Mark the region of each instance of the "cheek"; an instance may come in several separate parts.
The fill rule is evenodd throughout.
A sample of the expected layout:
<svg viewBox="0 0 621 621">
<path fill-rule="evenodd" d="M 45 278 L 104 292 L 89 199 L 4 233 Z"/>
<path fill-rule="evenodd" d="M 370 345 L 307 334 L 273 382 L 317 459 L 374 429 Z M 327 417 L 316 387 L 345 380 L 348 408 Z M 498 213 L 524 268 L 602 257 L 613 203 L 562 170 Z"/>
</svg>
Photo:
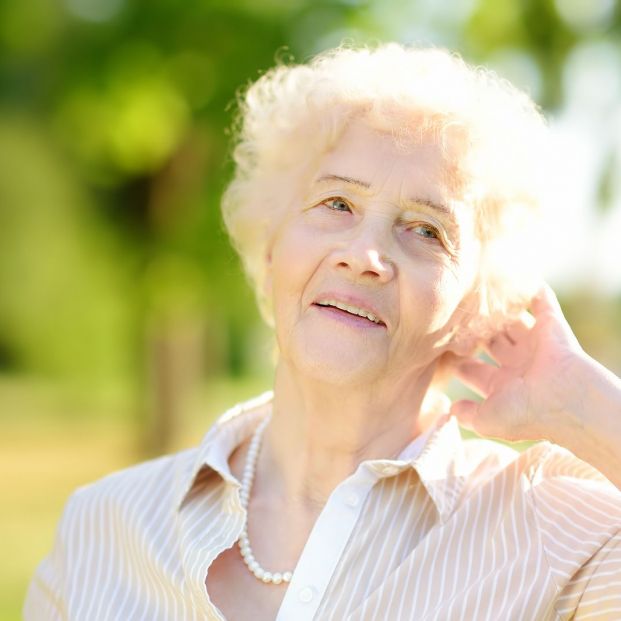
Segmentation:
<svg viewBox="0 0 621 621">
<path fill-rule="evenodd" d="M 272 285 L 272 295 L 275 305 L 292 297 L 301 300 L 308 283 L 321 260 L 322 254 L 321 239 L 310 234 L 301 227 L 292 224 L 279 232 L 272 249 L 272 257 L 270 270 Z M 279 309 L 274 307 L 277 314 Z"/>
<path fill-rule="evenodd" d="M 434 330 L 441 328 L 446 324 L 453 313 L 460 298 L 456 297 L 456 288 L 454 279 L 448 274 L 444 273 L 432 286 L 429 295 L 431 327 Z"/>
<path fill-rule="evenodd" d="M 411 316 L 420 328 L 426 332 L 432 333 L 442 329 L 447 325 L 464 296 L 464 283 L 454 269 L 442 265 L 432 265 L 428 263 L 424 266 L 419 266 L 415 273 L 410 275 L 407 289 L 409 293 L 404 312 Z"/>
</svg>

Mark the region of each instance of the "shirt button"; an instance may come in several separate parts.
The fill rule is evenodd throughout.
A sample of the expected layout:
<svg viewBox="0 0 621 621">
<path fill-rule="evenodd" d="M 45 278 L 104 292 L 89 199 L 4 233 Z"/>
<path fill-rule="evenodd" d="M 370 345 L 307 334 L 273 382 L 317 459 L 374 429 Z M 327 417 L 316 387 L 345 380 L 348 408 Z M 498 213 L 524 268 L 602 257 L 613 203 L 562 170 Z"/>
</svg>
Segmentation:
<svg viewBox="0 0 621 621">
<path fill-rule="evenodd" d="M 352 492 L 352 493 L 348 494 L 346 498 L 345 497 L 345 502 L 348 506 L 353 508 L 357 506 L 359 503 L 359 499 L 360 501 L 358 494 Z"/>
<path fill-rule="evenodd" d="M 313 599 L 314 595 L 313 589 L 310 587 L 305 587 L 300 589 L 298 593 L 298 597 L 301 602 L 305 603 L 309 603 Z"/>
</svg>

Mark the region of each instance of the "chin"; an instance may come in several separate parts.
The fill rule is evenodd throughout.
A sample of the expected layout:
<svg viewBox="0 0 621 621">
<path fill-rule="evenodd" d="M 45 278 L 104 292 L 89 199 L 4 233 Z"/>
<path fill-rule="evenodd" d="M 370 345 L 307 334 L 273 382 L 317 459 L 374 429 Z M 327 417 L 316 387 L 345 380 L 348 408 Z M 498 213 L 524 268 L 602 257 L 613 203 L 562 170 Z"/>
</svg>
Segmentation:
<svg viewBox="0 0 621 621">
<path fill-rule="evenodd" d="M 324 339 L 304 339 L 299 342 L 292 343 L 287 356 L 290 363 L 298 372 L 319 381 L 335 385 L 349 386 L 372 382 L 381 376 L 385 371 L 386 366 L 384 357 L 377 352 L 377 348 L 357 346 L 352 343 L 337 339 L 328 340 Z"/>
</svg>

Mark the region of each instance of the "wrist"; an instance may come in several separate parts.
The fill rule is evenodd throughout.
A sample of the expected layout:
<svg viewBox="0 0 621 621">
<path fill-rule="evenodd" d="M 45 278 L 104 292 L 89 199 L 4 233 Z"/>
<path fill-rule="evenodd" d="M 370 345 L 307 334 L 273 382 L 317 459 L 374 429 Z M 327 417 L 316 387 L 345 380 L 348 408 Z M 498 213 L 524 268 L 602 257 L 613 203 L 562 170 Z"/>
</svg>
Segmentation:
<svg viewBox="0 0 621 621">
<path fill-rule="evenodd" d="M 618 485 L 617 479 L 621 476 L 621 459 L 619 448 L 621 444 L 621 379 L 592 358 L 585 354 L 579 357 L 570 375 L 571 394 L 568 400 L 568 409 L 563 417 L 564 422 L 557 427 L 557 437 L 552 440 L 569 449 L 578 457 L 594 466 L 603 474 Z"/>
</svg>

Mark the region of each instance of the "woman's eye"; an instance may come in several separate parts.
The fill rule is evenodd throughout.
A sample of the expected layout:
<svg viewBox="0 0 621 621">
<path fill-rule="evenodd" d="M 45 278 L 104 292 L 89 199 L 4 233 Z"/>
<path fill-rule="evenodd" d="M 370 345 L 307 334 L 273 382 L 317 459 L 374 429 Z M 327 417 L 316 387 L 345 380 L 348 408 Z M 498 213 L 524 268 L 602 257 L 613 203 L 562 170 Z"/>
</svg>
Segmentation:
<svg viewBox="0 0 621 621">
<path fill-rule="evenodd" d="M 410 228 L 410 230 L 423 237 L 431 239 L 440 239 L 440 234 L 438 230 L 434 227 L 426 224 L 418 224 Z"/>
<path fill-rule="evenodd" d="M 330 209 L 336 211 L 341 211 L 343 212 L 350 211 L 350 207 L 348 203 L 343 199 L 336 197 L 324 200 L 322 204 L 326 205 Z"/>
</svg>

